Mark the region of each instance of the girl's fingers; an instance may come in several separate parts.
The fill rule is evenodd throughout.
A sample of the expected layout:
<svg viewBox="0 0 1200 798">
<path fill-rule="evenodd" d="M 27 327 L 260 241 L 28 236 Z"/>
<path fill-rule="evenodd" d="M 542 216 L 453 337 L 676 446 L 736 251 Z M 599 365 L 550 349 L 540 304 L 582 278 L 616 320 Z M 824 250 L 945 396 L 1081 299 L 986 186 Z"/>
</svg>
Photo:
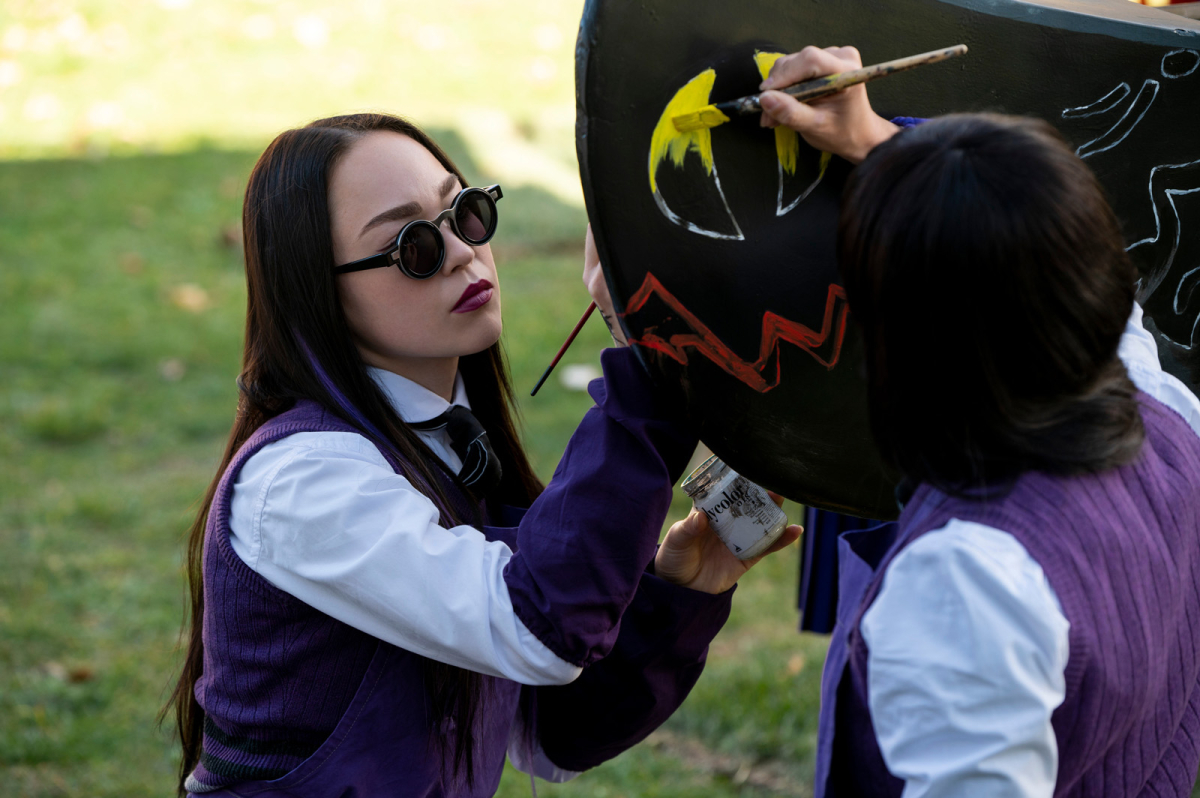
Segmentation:
<svg viewBox="0 0 1200 798">
<path fill-rule="evenodd" d="M 819 116 L 812 106 L 800 102 L 788 95 L 778 91 L 767 91 L 762 94 L 760 100 L 764 113 L 774 121 L 801 132 L 807 131 L 814 126 Z"/>
<path fill-rule="evenodd" d="M 760 90 L 782 87 L 839 71 L 840 60 L 831 53 L 813 46 L 808 46 L 798 52 L 783 56 L 776 60 L 767 77 L 760 86 Z"/>
<path fill-rule="evenodd" d="M 754 559 L 756 563 L 761 559 L 790 546 L 800 539 L 800 535 L 804 534 L 804 528 L 797 523 L 793 523 L 792 526 L 788 527 L 770 547 Z"/>
<path fill-rule="evenodd" d="M 842 47 L 830 47 L 824 50 L 834 57 L 844 62 L 849 68 L 853 69 L 862 68 L 862 62 L 861 55 L 857 48 L 850 46 Z"/>
<path fill-rule="evenodd" d="M 777 506 L 781 507 L 785 499 L 782 495 L 769 490 L 767 490 L 768 495 Z"/>
<path fill-rule="evenodd" d="M 686 518 L 672 526 L 668 536 L 674 540 L 670 542 L 687 545 L 704 534 L 708 530 L 707 518 L 702 511 L 693 510 Z"/>
<path fill-rule="evenodd" d="M 761 554 L 748 560 L 742 561 L 743 569 L 748 570 L 764 558 L 796 542 L 803 532 L 803 528 L 798 525 L 790 525 L 772 545 L 765 551 Z"/>
<path fill-rule="evenodd" d="M 789 525 L 780 537 L 764 554 L 764 556 L 774 553 L 793 544 L 800 538 L 803 533 L 803 527 L 799 525 Z"/>
</svg>

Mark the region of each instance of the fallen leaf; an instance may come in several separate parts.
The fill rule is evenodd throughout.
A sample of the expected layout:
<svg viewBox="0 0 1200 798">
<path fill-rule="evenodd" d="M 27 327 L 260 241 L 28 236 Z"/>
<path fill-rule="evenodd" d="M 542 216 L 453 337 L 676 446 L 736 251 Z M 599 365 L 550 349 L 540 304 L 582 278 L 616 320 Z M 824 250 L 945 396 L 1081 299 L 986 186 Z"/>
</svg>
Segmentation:
<svg viewBox="0 0 1200 798">
<path fill-rule="evenodd" d="M 143 271 L 144 265 L 144 259 L 138 252 L 127 252 L 121 254 L 118 258 L 118 262 L 123 272 L 129 275 L 138 275 Z"/>
<path fill-rule="evenodd" d="M 189 283 L 176 286 L 171 292 L 170 297 L 171 302 L 177 307 L 192 313 L 201 313 L 209 307 L 209 297 L 206 291 L 198 285 Z"/>
<path fill-rule="evenodd" d="M 92 680 L 95 676 L 95 672 L 92 667 L 85 665 L 78 665 L 69 669 L 66 674 L 68 682 L 75 684 Z"/>
<path fill-rule="evenodd" d="M 563 366 L 559 376 L 559 382 L 569 391 L 586 391 L 589 383 L 593 380 L 602 376 L 599 368 L 592 364 L 572 364 Z"/>
<path fill-rule="evenodd" d="M 170 358 L 163 361 L 159 364 L 159 374 L 166 382 L 178 382 L 186 375 L 186 365 L 180 358 Z"/>
<path fill-rule="evenodd" d="M 222 246 L 228 249 L 241 251 L 243 244 L 242 229 L 240 224 L 232 223 L 222 227 L 220 232 L 219 241 Z"/>
</svg>

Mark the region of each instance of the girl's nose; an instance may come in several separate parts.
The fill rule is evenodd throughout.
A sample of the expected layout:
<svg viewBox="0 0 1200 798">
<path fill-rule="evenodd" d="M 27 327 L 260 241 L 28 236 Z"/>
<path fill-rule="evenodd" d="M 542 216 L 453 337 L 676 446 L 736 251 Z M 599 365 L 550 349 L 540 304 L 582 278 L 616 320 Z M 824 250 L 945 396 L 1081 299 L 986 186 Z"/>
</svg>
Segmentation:
<svg viewBox="0 0 1200 798">
<path fill-rule="evenodd" d="M 444 268 L 447 273 L 452 272 L 459 267 L 470 263 L 475 258 L 474 248 L 461 239 L 456 233 L 448 220 L 442 223 L 440 230 L 444 238 L 446 251 Z"/>
</svg>

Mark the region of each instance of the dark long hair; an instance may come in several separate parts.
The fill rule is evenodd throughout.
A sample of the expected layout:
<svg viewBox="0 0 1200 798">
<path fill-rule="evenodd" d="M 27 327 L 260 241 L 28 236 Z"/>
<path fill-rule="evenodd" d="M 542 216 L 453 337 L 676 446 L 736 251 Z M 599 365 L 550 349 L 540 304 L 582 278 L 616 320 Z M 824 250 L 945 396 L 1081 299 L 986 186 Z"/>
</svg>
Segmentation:
<svg viewBox="0 0 1200 798">
<path fill-rule="evenodd" d="M 903 131 L 877 149 L 853 172 L 844 195 L 839 230 L 839 261 L 852 313 L 865 335 L 870 417 L 874 435 L 885 459 L 915 482 L 929 482 L 952 493 L 1005 482 L 1030 469 L 1065 475 L 1097 471 L 1127 463 L 1135 457 L 1145 436 L 1133 386 L 1116 352 L 1134 300 L 1136 270 L 1127 257 L 1117 221 L 1095 176 L 1051 126 L 1038 120 L 992 115 L 955 115 Z"/>
<path fill-rule="evenodd" d="M 462 486 L 396 413 L 368 372 L 354 343 L 340 303 L 334 270 L 327 190 L 330 170 L 357 139 L 369 131 L 392 131 L 421 143 L 466 186 L 467 181 L 447 156 L 423 131 L 403 119 L 383 114 L 358 114 L 323 119 L 279 135 L 266 149 L 250 174 L 243 210 L 247 296 L 247 317 L 237 413 L 221 462 L 189 534 L 186 568 L 191 592 L 189 643 L 181 675 L 165 714 L 173 706 L 183 751 L 179 787 L 199 762 L 204 714 L 193 693 L 203 667 L 202 627 L 204 604 L 202 561 L 206 524 L 219 480 L 238 450 L 264 422 L 292 407 L 298 399 L 311 399 L 344 419 L 407 466 L 406 477 L 437 504 L 443 526 L 477 522 L 451 494 Z M 543 489 L 524 454 L 514 423 L 514 399 L 500 343 L 481 352 L 461 357 L 459 364 L 473 412 L 486 429 L 504 469 L 496 500 L 526 507 Z M 484 695 L 484 675 L 430 660 L 424 668 L 433 722 L 449 716 L 457 729 L 452 749 L 440 751 L 450 769 L 472 781 L 475 720 Z"/>
</svg>

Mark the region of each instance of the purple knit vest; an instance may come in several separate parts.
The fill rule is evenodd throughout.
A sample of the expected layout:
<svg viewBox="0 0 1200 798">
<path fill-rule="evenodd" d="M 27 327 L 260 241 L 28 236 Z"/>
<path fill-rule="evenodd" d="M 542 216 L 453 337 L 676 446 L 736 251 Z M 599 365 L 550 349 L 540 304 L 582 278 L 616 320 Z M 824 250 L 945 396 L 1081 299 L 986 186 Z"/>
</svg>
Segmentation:
<svg viewBox="0 0 1200 798">
<path fill-rule="evenodd" d="M 1200 514 L 1200 440 L 1180 416 L 1151 397 L 1138 394 L 1147 437 L 1135 463 L 1094 475 L 1058 479 L 1041 473 L 1026 473 L 1004 497 L 989 501 L 954 498 L 923 484 L 901 516 L 898 540 L 879 565 L 849 629 L 849 663 L 839 686 L 829 795 L 900 795 L 904 784 L 886 770 L 871 723 L 867 694 L 868 651 L 858 625 L 879 592 L 888 565 L 900 550 L 925 533 L 941 528 L 952 518 L 984 524 L 1011 533 L 1042 567 L 1070 625 L 1065 702 L 1051 715 L 1060 758 L 1055 796 L 1189 796 L 1200 764 Z"/>
<path fill-rule="evenodd" d="M 281 777 L 310 756 L 332 732 L 349 706 L 378 647 L 389 645 L 322 613 L 276 587 L 252 570 L 234 551 L 230 542 L 230 505 L 237 476 L 248 459 L 266 445 L 296 433 L 328 431 L 359 433 L 354 427 L 310 401 L 299 401 L 295 407 L 264 423 L 237 452 L 219 482 L 208 517 L 203 560 L 203 585 L 206 600 L 203 623 L 204 653 L 203 672 L 194 692 L 206 715 L 201 762 L 193 777 L 209 787 Z M 396 472 L 403 473 L 399 461 L 380 450 Z"/>
</svg>

